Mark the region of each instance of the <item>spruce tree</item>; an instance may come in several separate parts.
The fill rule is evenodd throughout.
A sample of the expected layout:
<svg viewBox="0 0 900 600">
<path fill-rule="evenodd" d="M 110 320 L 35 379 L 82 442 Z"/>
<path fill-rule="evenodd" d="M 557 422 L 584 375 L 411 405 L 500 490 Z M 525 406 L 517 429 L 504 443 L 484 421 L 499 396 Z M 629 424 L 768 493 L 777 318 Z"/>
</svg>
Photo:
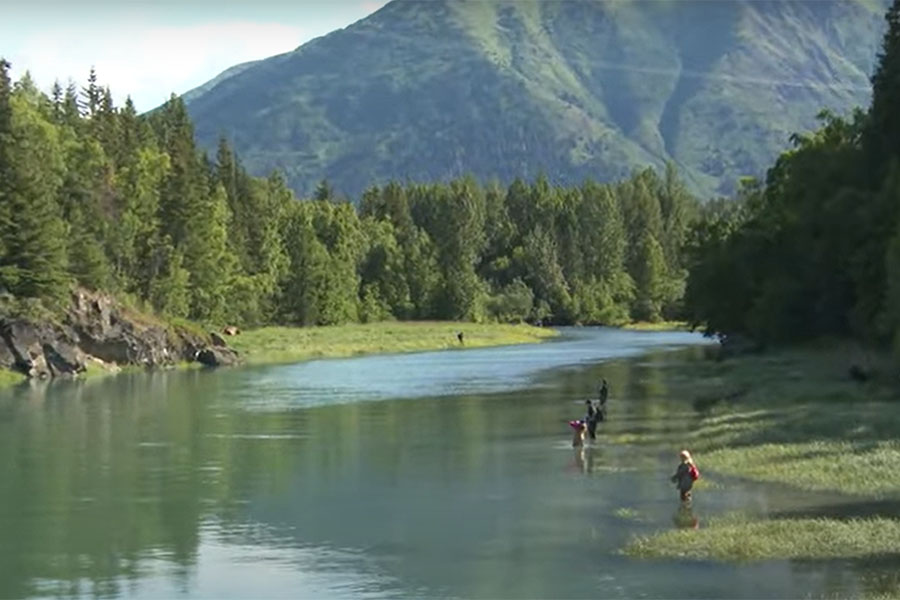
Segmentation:
<svg viewBox="0 0 900 600">
<path fill-rule="evenodd" d="M 6 262 L 7 251 L 7 241 L 2 233 L 10 230 L 12 226 L 11 202 L 12 186 L 12 115 L 11 100 L 12 86 L 9 74 L 10 63 L 0 57 L 0 263 Z M 4 285 L 4 281 L 0 280 L 0 286 Z"/>
<path fill-rule="evenodd" d="M 0 285 L 17 296 L 60 299 L 66 291 L 67 282 L 64 226 L 56 199 L 64 170 L 63 158 L 56 129 L 53 124 L 47 121 L 28 94 L 8 93 L 8 77 L 0 77 L 0 131 L 6 129 L 5 133 L 0 132 L 0 166 L 3 176 L 0 182 L 0 204 L 4 207 L 0 216 L 0 237 L 3 241 L 3 252 L 0 258 Z"/>
<path fill-rule="evenodd" d="M 872 79 L 873 92 L 868 124 L 864 138 L 868 159 L 875 168 L 876 176 L 873 180 L 878 181 L 884 173 L 884 167 L 892 157 L 900 157 L 900 113 L 897 109 L 900 104 L 900 0 L 894 0 L 886 14 L 887 28 L 883 38 L 882 49 L 878 57 L 878 63 Z"/>
</svg>

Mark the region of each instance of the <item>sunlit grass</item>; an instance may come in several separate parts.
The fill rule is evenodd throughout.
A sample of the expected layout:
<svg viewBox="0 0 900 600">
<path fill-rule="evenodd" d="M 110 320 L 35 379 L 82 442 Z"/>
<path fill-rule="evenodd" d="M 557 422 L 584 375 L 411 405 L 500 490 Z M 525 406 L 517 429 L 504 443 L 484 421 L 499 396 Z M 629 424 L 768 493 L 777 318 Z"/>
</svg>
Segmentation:
<svg viewBox="0 0 900 600">
<path fill-rule="evenodd" d="M 855 443 L 829 440 L 794 444 L 767 444 L 721 449 L 704 456 L 704 464 L 710 469 L 758 480 L 786 483 L 801 488 L 814 491 L 836 490 L 846 493 L 861 495 L 880 495 L 900 492 L 900 440 Z"/>
<path fill-rule="evenodd" d="M 0 388 L 8 387 L 14 385 L 24 382 L 26 379 L 26 375 L 10 370 L 4 369 L 0 369 Z"/>
<path fill-rule="evenodd" d="M 664 373 L 666 395 L 683 399 L 693 410 L 673 413 L 668 421 L 640 429 L 626 430 L 613 437 L 614 442 L 689 447 L 704 476 L 699 485 L 720 474 L 740 477 L 746 480 L 784 484 L 812 492 L 834 492 L 872 498 L 897 497 L 900 492 L 900 402 L 886 359 L 841 344 L 823 343 L 804 347 L 712 361 L 686 362 Z M 892 513 L 865 519 L 801 518 L 767 519 L 738 516 L 714 518 L 698 530 L 674 530 L 635 538 L 624 551 L 631 556 L 731 560 L 856 558 L 900 552 L 900 523 Z M 875 375 L 867 382 L 854 381 L 847 372 L 850 364 L 863 364 Z"/>
<path fill-rule="evenodd" d="M 679 321 L 663 321 L 655 322 L 640 321 L 632 323 L 626 324 L 621 327 L 624 329 L 642 331 L 676 331 L 674 330 L 685 331 L 690 329 L 690 328 L 687 322 Z"/>
<path fill-rule="evenodd" d="M 342 357 L 373 353 L 409 352 L 446 349 L 507 345 L 539 342 L 558 335 L 555 330 L 524 325 L 483 324 L 448 322 L 383 322 L 379 323 L 320 327 L 268 327 L 244 332 L 228 339 L 229 344 L 239 352 L 243 360 L 249 363 L 284 363 L 324 357 Z M 463 344 L 457 338 L 457 332 L 463 332 Z"/>
<path fill-rule="evenodd" d="M 653 535 L 636 537 L 624 550 L 627 555 L 645 558 L 680 558 L 705 560 L 750 561 L 773 559 L 817 559 L 861 557 L 900 553 L 900 520 L 882 517 L 844 520 L 822 518 L 755 520 L 737 515 L 713 519 L 706 527 L 694 530 L 668 530 Z"/>
<path fill-rule="evenodd" d="M 691 410 L 681 410 L 655 422 L 619 431 L 609 436 L 611 443 L 688 446 L 693 452 L 701 468 L 758 481 L 783 483 L 814 491 L 828 490 L 859 495 L 882 495 L 900 492 L 900 403 L 895 385 L 890 381 L 883 357 L 863 354 L 859 349 L 832 343 L 756 355 L 746 355 L 719 362 L 709 360 L 685 363 L 664 372 L 666 396 L 688 400 Z M 848 365 L 862 362 L 877 367 L 874 380 L 863 383 L 853 381 L 848 374 Z"/>
</svg>

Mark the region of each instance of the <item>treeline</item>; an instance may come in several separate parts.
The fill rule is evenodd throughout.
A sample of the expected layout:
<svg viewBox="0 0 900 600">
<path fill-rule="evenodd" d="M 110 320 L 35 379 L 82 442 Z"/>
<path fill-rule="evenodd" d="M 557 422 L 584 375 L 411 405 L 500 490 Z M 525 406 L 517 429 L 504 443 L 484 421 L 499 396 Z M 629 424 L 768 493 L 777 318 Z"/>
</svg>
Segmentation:
<svg viewBox="0 0 900 600">
<path fill-rule="evenodd" d="M 620 184 L 555 187 L 543 177 L 532 183 L 516 181 L 506 188 L 463 178 L 444 184 L 390 184 L 369 189 L 357 206 L 335 196 L 325 181 L 310 200 L 298 201 L 276 172 L 266 179 L 249 176 L 224 140 L 212 160 L 195 146 L 193 128 L 182 100 L 175 97 L 148 116 L 138 115 L 129 99 L 123 108 L 114 107 L 108 88 L 99 87 L 93 71 L 84 89 L 55 87 L 49 97 L 37 89 L 28 75 L 12 85 L 7 62 L 0 63 L 0 289 L 17 298 L 64 299 L 71 284 L 112 291 L 168 316 L 251 326 L 269 323 L 326 324 L 394 318 L 609 323 L 673 316 L 679 312 L 686 277 L 681 248 L 697 207 L 671 166 L 661 177 L 649 169 Z"/>
<path fill-rule="evenodd" d="M 900 339 L 900 150 L 900 0 L 895 0 L 887 15 L 888 28 L 873 79 L 873 99 L 868 111 L 859 110 L 848 119 L 822 113 L 823 127 L 812 134 L 793 136 L 793 149 L 781 155 L 768 174 L 764 184 L 747 181 L 735 203 L 710 203 L 692 235 L 688 253 L 690 270 L 685 302 L 690 319 L 716 333 L 747 335 L 762 342 L 787 342 L 827 335 L 851 336 L 876 344 Z"/>
</svg>

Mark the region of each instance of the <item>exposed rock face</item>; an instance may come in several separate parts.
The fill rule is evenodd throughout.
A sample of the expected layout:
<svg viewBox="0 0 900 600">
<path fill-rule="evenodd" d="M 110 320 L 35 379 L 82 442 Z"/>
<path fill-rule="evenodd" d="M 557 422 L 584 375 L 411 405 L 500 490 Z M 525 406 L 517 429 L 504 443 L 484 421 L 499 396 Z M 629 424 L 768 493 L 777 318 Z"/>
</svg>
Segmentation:
<svg viewBox="0 0 900 600">
<path fill-rule="evenodd" d="M 9 320 L 0 318 L 0 336 L 6 347 L 6 352 L 13 357 L 12 367 L 33 378 L 46 378 L 52 376 L 77 373 L 85 370 L 84 355 L 73 344 L 69 332 L 62 328 L 57 328 L 47 325 L 37 325 L 21 319 Z"/>
<path fill-rule="evenodd" d="M 237 353 L 228 347 L 220 335 L 214 340 L 172 327 L 148 317 L 131 313 L 117 304 L 110 296 L 79 290 L 73 293 L 72 304 L 61 324 L 36 323 L 20 318 L 13 318 L 0 314 L 0 367 L 15 369 L 33 378 L 44 378 L 78 374 L 86 370 L 86 362 L 91 356 L 105 363 L 139 365 L 150 368 L 173 365 L 177 362 L 197 360 L 211 366 L 233 365 L 239 362 Z M 219 345 L 210 349 L 211 342 Z"/>
<path fill-rule="evenodd" d="M 223 366 L 233 366 L 239 362 L 238 356 L 236 352 L 229 348 L 217 346 L 212 346 L 200 350 L 196 356 L 196 360 L 202 364 L 212 367 Z"/>
</svg>

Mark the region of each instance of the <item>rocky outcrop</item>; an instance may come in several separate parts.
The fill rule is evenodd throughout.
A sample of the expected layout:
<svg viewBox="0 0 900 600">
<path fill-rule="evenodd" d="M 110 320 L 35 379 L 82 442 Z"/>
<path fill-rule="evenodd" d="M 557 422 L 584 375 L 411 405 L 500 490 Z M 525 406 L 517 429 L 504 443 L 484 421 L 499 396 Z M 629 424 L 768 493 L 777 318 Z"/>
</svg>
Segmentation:
<svg viewBox="0 0 900 600">
<path fill-rule="evenodd" d="M 196 356 L 197 362 L 210 367 L 227 366 L 237 365 L 239 361 L 237 353 L 232 349 L 219 346 L 212 346 L 199 350 Z"/>
<path fill-rule="evenodd" d="M 70 374 L 76 374 L 85 370 L 85 356 L 76 346 L 71 331 L 66 328 L 42 324 L 35 324 L 23 319 L 0 319 L 0 339 L 5 347 L 0 353 L 13 357 L 11 367 L 33 378 L 42 378 Z"/>
<path fill-rule="evenodd" d="M 0 367 L 14 369 L 34 378 L 46 378 L 77 374 L 85 371 L 88 360 L 95 359 L 101 364 L 116 365 L 138 365 L 150 368 L 170 366 L 182 361 L 197 361 L 210 366 L 234 365 L 240 362 L 237 353 L 228 347 L 220 335 L 216 339 L 173 326 L 157 319 L 127 309 L 105 294 L 78 290 L 73 293 L 70 307 L 60 323 L 37 323 L 27 319 L 0 314 Z"/>
</svg>

